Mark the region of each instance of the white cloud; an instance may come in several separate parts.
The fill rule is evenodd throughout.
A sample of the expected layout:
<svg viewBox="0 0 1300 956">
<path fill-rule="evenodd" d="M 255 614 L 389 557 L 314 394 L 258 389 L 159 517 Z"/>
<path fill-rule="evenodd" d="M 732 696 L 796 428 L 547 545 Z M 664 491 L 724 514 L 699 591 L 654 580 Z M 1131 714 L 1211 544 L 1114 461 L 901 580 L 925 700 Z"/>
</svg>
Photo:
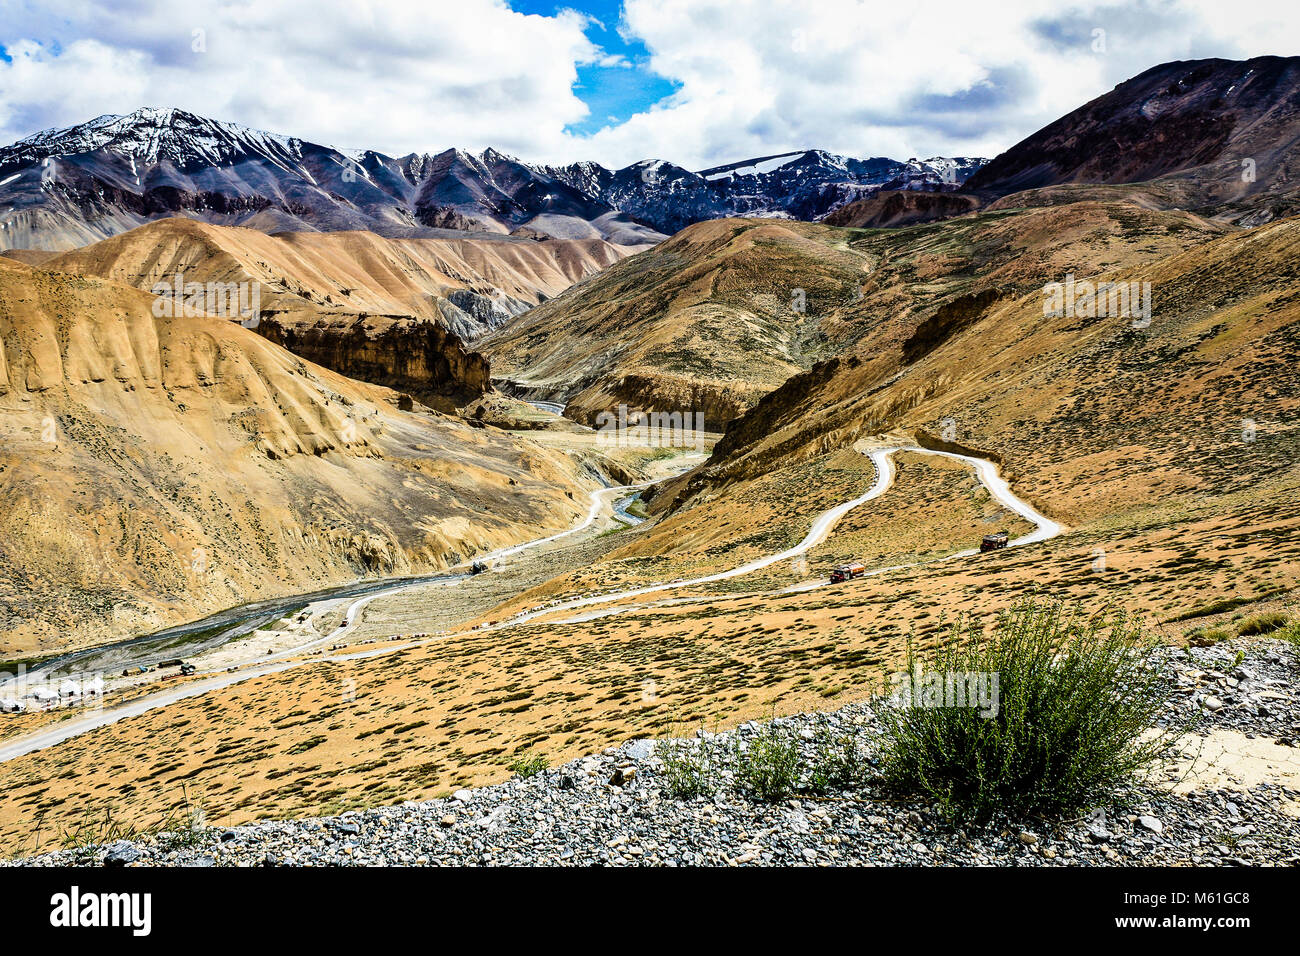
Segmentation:
<svg viewBox="0 0 1300 956">
<path fill-rule="evenodd" d="M 397 154 L 456 145 L 523 151 L 554 148 L 563 141 L 562 128 L 585 117 L 588 109 L 572 91 L 578 66 L 603 55 L 586 36 L 587 18 L 569 11 L 554 17 L 526 16 L 510 10 L 501 0 L 469 0 L 432 4 L 418 0 L 290 0 L 245 2 L 138 0 L 128 12 L 112 0 L 40 0 L 40 5 L 2 0 L 0 38 L 13 62 L 0 62 L 0 140 L 9 141 L 43 127 L 69 125 L 105 113 L 127 113 L 141 106 L 170 106 L 342 147 L 370 147 Z"/>
<path fill-rule="evenodd" d="M 1169 60 L 1197 57 L 1300 53 L 1300 19 L 1291 0 L 1259 0 L 1227 6 L 1219 0 L 1138 0 L 1078 3 L 1065 8 L 1056 0 L 1000 0 L 986 5 L 966 0 L 892 0 L 888 2 L 764 0 L 626 0 L 624 30 L 646 42 L 655 70 L 681 85 L 670 102 L 589 137 L 588 151 L 621 161 L 655 155 L 698 168 L 744 156 L 815 146 L 853 155 L 926 156 L 937 154 L 992 155 L 1142 70 Z"/>
<path fill-rule="evenodd" d="M 600 33 L 589 16 L 569 9 L 551 17 L 516 14 L 501 0 L 279 0 L 134 0 L 128 13 L 108 0 L 0 0 L 0 38 L 13 62 L 0 62 L 0 141 L 145 105 L 175 107 L 343 147 L 370 147 L 393 153 L 491 145 L 539 161 L 591 158 L 616 166 L 655 156 L 696 168 L 768 152 L 815 146 L 855 155 L 993 154 L 1137 72 L 1174 58 L 1300 53 L 1300 21 L 1290 0 L 1261 0 L 1229 5 L 1217 0 L 1085 0 L 1065 8 L 1053 0 L 891 0 L 885 2 L 841 0 L 627 0 L 619 32 L 644 42 L 652 69 L 677 84 L 677 93 L 646 111 L 589 136 L 569 136 L 564 127 L 586 118 L 587 108 L 572 90 L 580 63 L 627 67 L 627 58 L 599 49 L 587 35 Z M 1097 29 L 1105 31 L 1105 52 L 1092 48 Z M 195 31 L 201 29 L 205 53 L 193 50 Z"/>
</svg>

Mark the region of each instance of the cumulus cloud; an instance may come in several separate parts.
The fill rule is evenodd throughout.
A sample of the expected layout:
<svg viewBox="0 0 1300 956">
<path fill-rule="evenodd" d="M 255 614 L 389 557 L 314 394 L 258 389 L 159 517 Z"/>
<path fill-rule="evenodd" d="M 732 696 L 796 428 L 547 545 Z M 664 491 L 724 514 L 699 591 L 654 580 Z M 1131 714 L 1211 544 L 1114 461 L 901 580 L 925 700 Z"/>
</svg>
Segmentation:
<svg viewBox="0 0 1300 956">
<path fill-rule="evenodd" d="M 588 15 L 567 9 L 548 17 L 515 13 L 504 0 L 278 0 L 0 0 L 0 40 L 10 60 L 0 60 L 0 140 L 145 105 L 172 106 L 343 147 L 369 147 L 392 153 L 490 145 L 531 159 L 555 162 L 589 157 L 614 166 L 654 156 L 697 168 L 749 156 L 815 146 L 859 156 L 992 155 L 1139 71 L 1170 59 L 1300 52 L 1300 21 L 1289 0 L 1261 0 L 1229 5 L 1217 0 L 1087 0 L 1063 6 L 1058 0 L 998 0 L 985 6 L 970 0 L 801 0 L 626 0 L 618 31 L 648 50 L 649 62 L 637 65 L 671 81 L 675 92 L 648 109 L 586 136 L 565 131 L 588 115 L 574 89 L 580 65 L 627 69 L 627 57 L 601 49 L 590 37 L 601 32 Z"/>
<path fill-rule="evenodd" d="M 130 0 L 4 0 L 0 5 L 0 40 L 11 60 L 0 63 L 0 140 L 9 141 L 41 128 L 68 125 L 105 113 L 126 113 L 142 106 L 173 107 L 342 147 L 370 147 L 397 154 L 452 145 L 497 147 L 520 152 L 558 147 L 565 126 L 586 117 L 587 107 L 573 92 L 578 66 L 604 56 L 587 37 L 588 18 L 570 10 L 549 18 L 516 13 L 500 0 L 466 0 L 431 4 L 424 0 L 241 0 Z"/>
<path fill-rule="evenodd" d="M 744 156 L 814 146 L 858 156 L 992 155 L 1142 70 L 1169 60 L 1197 57 L 1300 53 L 1300 19 L 1289 0 L 1253 0 L 1228 10 L 1217 0 L 1131 0 L 1063 5 L 1057 0 L 1000 0 L 987 6 L 967 0 L 773 2 L 769 0 L 626 0 L 623 29 L 645 41 L 653 69 L 681 85 L 670 101 L 589 138 L 594 152 L 629 159 L 650 154 L 701 167 Z"/>
</svg>

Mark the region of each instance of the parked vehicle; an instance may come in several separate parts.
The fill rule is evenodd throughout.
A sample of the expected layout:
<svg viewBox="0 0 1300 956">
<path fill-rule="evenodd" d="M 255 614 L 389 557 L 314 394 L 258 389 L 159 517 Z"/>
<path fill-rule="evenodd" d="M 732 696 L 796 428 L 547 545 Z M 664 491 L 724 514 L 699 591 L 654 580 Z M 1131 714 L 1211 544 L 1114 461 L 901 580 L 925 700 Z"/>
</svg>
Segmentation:
<svg viewBox="0 0 1300 956">
<path fill-rule="evenodd" d="M 1005 530 L 997 533 L 984 536 L 981 543 L 980 548 L 981 553 L 997 550 L 1007 547 L 1009 539 L 1009 534 Z"/>
<path fill-rule="evenodd" d="M 186 676 L 194 674 L 196 669 L 194 664 L 190 663 L 181 664 L 180 671 L 180 675 Z"/>
<path fill-rule="evenodd" d="M 855 563 L 838 567 L 833 570 L 830 577 L 830 582 L 833 584 L 841 583 L 846 580 L 863 576 L 866 572 L 865 566 L 859 563 Z"/>
</svg>

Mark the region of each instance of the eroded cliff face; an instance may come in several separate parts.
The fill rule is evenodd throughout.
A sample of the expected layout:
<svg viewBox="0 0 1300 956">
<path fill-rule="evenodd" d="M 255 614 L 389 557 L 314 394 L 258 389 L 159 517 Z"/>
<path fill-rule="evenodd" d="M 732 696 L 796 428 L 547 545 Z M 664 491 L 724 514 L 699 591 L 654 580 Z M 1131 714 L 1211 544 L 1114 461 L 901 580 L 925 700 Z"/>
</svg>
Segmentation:
<svg viewBox="0 0 1300 956">
<path fill-rule="evenodd" d="M 719 431 L 754 405 L 766 394 L 766 389 L 737 382 L 716 382 L 692 380 L 682 376 L 660 375 L 648 372 L 629 373 L 614 381 L 600 381 L 579 392 L 568 401 L 565 411 L 566 416 L 594 427 L 600 424 L 600 416 L 623 405 L 632 410 L 646 410 L 691 415 L 691 421 L 702 423 L 703 430 Z"/>
<path fill-rule="evenodd" d="M 348 377 L 392 388 L 441 411 L 463 406 L 491 390 L 489 361 L 481 354 L 466 348 L 457 335 L 434 321 L 400 317 L 339 315 L 318 317 L 264 316 L 256 329 L 261 335 L 291 352 Z"/>
</svg>

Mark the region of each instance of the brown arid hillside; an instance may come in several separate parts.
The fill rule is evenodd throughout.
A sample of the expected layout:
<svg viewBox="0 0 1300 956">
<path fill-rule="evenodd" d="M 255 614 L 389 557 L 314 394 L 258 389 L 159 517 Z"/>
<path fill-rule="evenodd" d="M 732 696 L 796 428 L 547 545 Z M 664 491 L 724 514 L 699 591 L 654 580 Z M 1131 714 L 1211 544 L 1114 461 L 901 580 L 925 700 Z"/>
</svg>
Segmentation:
<svg viewBox="0 0 1300 956">
<path fill-rule="evenodd" d="M 814 362 L 819 347 L 804 304 L 847 297 L 864 272 L 864 261 L 842 244 L 836 231 L 806 223 L 742 220 L 716 220 L 691 225 L 660 246 L 614 266 L 558 298 L 543 304 L 479 343 L 492 360 L 494 377 L 529 396 L 568 401 L 566 414 L 582 422 L 623 402 L 633 408 L 701 412 L 712 429 L 737 416 L 778 384 Z"/>
<path fill-rule="evenodd" d="M 770 220 L 721 220 L 693 225 L 659 247 L 613 267 L 525 315 L 479 343 L 492 360 L 494 378 L 535 397 L 568 400 L 567 416 L 587 421 L 622 402 L 633 408 L 702 412 L 710 428 L 719 427 L 754 406 L 761 397 L 786 382 L 803 392 L 798 374 L 825 375 L 824 363 L 862 341 L 857 360 L 900 367 L 896 336 L 912 336 L 907 358 L 924 349 L 930 327 L 910 326 L 928 317 L 938 326 L 964 322 L 997 299 L 1042 286 L 1045 276 L 1083 275 L 1176 252 L 1224 232 L 1226 227 L 1187 213 L 1151 211 L 1126 203 L 1079 203 L 1069 208 L 1019 209 L 897 229 L 850 229 Z"/>
<path fill-rule="evenodd" d="M 582 462 L 508 435 L 429 412 L 402 413 L 397 392 L 353 381 L 309 363 L 233 322 L 208 318 L 155 318 L 151 295 L 118 284 L 38 270 L 0 258 L 0 654 L 41 654 L 144 632 L 257 598 L 302 592 L 367 576 L 401 575 L 447 567 L 479 552 L 568 527 L 585 514 L 592 477 Z"/>
<path fill-rule="evenodd" d="M 466 342 L 623 258 L 630 250 L 596 239 L 573 240 L 488 237 L 457 239 L 389 239 L 369 232 L 285 233 L 270 235 L 251 229 L 216 226 L 185 219 L 157 221 L 83 248 L 30 262 L 47 269 L 109 279 L 149 291 L 159 283 L 174 287 L 178 273 L 186 283 L 256 283 L 261 311 L 260 334 L 311 360 L 348 376 L 405 391 L 431 405 L 465 404 L 489 388 L 488 365 Z"/>
<path fill-rule="evenodd" d="M 1265 56 L 1243 61 L 1212 59 L 1173 62 L 1154 67 L 1055 121 L 993 159 L 967 181 L 962 189 L 988 199 L 1031 190 L 1003 201 L 1013 204 L 1069 200 L 1068 184 L 1140 184 L 1135 193 L 1166 208 L 1187 208 L 1248 226 L 1300 212 L 1300 189 L 1297 185 L 1296 147 L 1300 142 L 1300 57 Z"/>
<path fill-rule="evenodd" d="M 1292 610 L 1300 563 L 1300 471 L 1296 428 L 1300 309 L 1293 219 L 1242 232 L 1186 214 L 1093 203 L 993 213 L 901 230 L 809 231 L 842 239 L 852 260 L 872 267 L 853 302 L 809 296 L 809 316 L 838 357 L 770 395 L 733 424 L 712 461 L 689 478 L 668 482 L 651 502 L 652 520 L 536 559 L 530 574 L 481 575 L 455 597 L 427 587 L 377 599 L 348 637 L 367 657 L 319 660 L 154 710 L 8 763 L 0 810 L 0 841 L 15 849 L 49 845 L 105 820 L 159 827 L 196 804 L 215 825 L 396 803 L 508 778 L 512 760 L 539 755 L 554 764 L 639 738 L 830 707 L 878 693 L 902 663 L 909 641 L 929 645 L 962 613 L 985 623 L 1015 600 L 1031 594 L 1142 613 L 1162 641 L 1213 641 L 1261 612 Z M 914 452 L 898 453 L 896 482 L 885 495 L 851 512 L 808 554 L 739 577 L 679 588 L 670 583 L 785 549 L 806 534 L 814 515 L 863 493 L 877 479 L 865 449 L 914 441 L 943 446 L 971 449 L 996 458 L 1015 492 L 1066 527 L 1058 538 L 993 554 L 953 559 L 991 529 L 1028 530 L 958 463 Z M 1043 316 L 1041 285 L 1068 272 L 1153 283 L 1153 321 L 1140 329 L 1120 316 Z M 619 599 L 578 620 L 556 611 L 498 631 L 471 627 L 566 598 L 648 583 L 667 585 L 653 594 Z M 882 574 L 825 587 L 827 568 L 855 559 Z"/>
<path fill-rule="evenodd" d="M 1145 264 L 1101 270 L 1087 278 L 1151 284 L 1153 313 L 1147 327 L 1135 327 L 1133 317 L 1045 316 L 1043 291 L 976 294 L 966 310 L 944 305 L 934 312 L 882 314 L 875 329 L 840 357 L 783 386 L 731 427 L 706 466 L 679 493 L 678 505 L 795 461 L 811 459 L 874 434 L 898 430 L 979 450 L 1001 460 L 1027 497 L 1071 525 L 1184 497 L 1226 494 L 1268 482 L 1294 470 L 1300 458 L 1300 364 L 1300 264 L 1293 253 L 1300 240 L 1300 218 L 1191 243 L 1184 251 L 1152 256 Z M 1063 216 L 1077 207 L 1057 207 Z"/>
</svg>

